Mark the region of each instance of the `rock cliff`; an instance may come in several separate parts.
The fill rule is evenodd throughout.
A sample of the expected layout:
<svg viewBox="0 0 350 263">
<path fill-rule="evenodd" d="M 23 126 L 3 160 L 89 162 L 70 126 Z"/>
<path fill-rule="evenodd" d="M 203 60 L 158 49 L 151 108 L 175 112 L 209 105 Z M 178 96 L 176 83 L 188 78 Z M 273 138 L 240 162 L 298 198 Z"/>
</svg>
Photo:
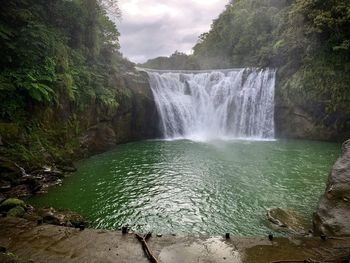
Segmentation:
<svg viewBox="0 0 350 263">
<path fill-rule="evenodd" d="M 149 85 L 147 73 L 132 71 L 116 77 L 116 88 L 118 91 L 118 100 L 119 104 L 116 110 L 113 114 L 106 114 L 102 116 L 98 114 L 93 122 L 83 133 L 80 138 L 82 152 L 84 156 L 103 152 L 111 148 L 116 144 L 145 139 L 155 138 L 160 135 L 158 123 L 158 115 L 152 92 Z"/>
<path fill-rule="evenodd" d="M 336 162 L 329 176 L 326 190 L 320 201 L 318 208 L 313 217 L 314 231 L 316 235 L 322 234 L 332 236 L 350 236 L 350 140 L 348 140 L 343 144 L 341 155 Z"/>
</svg>

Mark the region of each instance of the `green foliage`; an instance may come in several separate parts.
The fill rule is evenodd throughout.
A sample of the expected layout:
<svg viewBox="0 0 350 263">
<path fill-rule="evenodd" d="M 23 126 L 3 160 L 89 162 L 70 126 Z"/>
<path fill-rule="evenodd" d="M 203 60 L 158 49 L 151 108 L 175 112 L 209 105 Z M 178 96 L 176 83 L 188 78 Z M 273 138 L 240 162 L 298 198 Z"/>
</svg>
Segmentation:
<svg viewBox="0 0 350 263">
<path fill-rule="evenodd" d="M 33 105 L 53 106 L 59 104 L 59 98 L 63 93 L 78 104 L 84 104 L 85 100 L 79 101 L 79 98 L 88 96 L 96 97 L 104 103 L 111 105 L 110 100 L 106 99 L 111 93 L 112 88 L 110 84 L 111 73 L 117 69 L 119 55 L 118 50 L 119 46 L 118 41 L 119 34 L 113 23 L 108 19 L 106 12 L 96 0 L 81 1 L 77 0 L 72 1 L 56 0 L 52 1 L 14 0 L 1 5 L 0 32 L 1 47 L 0 52 L 1 67 L 0 79 L 1 101 L 7 101 L 6 105 L 0 109 L 0 116 L 12 121 L 18 118 L 18 109 L 22 108 L 24 112 Z"/>
<path fill-rule="evenodd" d="M 346 0 L 333 0 L 329 1 L 315 0 L 278 1 L 270 0 L 237 0 L 231 2 L 220 16 L 213 23 L 210 31 L 201 35 L 194 49 L 194 59 L 199 63 L 201 68 L 221 68 L 254 66 L 255 67 L 278 67 L 278 92 L 282 99 L 300 106 L 306 109 L 319 108 L 315 113 L 310 110 L 310 114 L 321 121 L 331 122 L 336 125 L 341 124 L 350 125 L 350 24 L 350 3 Z"/>
<path fill-rule="evenodd" d="M 21 262 L 21 258 L 19 256 L 12 252 L 8 251 L 5 252 L 1 254 L 3 255 L 3 256 L 8 259 L 9 262 Z"/>
<path fill-rule="evenodd" d="M 81 126 L 90 121 L 76 116 L 87 116 L 86 112 L 107 115 L 116 111 L 118 104 L 114 76 L 119 70 L 122 58 L 119 52 L 119 33 L 113 22 L 108 18 L 105 7 L 112 8 L 118 12 L 117 1 L 107 0 L 12 0 L 3 2 L 0 7 L 0 134 L 6 142 L 12 142 L 0 153 L 26 163 L 44 164 L 48 159 L 60 161 L 78 147 L 77 137 L 81 132 Z M 16 127 L 16 131 L 6 129 L 9 127 Z"/>
<path fill-rule="evenodd" d="M 25 211 L 23 207 L 19 206 L 15 207 L 11 209 L 7 212 L 7 216 L 12 217 L 23 217 L 23 216 L 25 213 Z"/>
<path fill-rule="evenodd" d="M 277 49 L 283 46 L 284 40 L 280 38 L 280 34 L 285 24 L 285 14 L 288 7 L 288 1 L 283 1 L 265 0 L 261 1 L 253 0 L 242 0 L 238 1 L 233 1 L 227 6 L 225 10 L 213 23 L 210 32 L 201 35 L 197 43 L 194 48 L 194 56 L 198 61 L 202 68 L 221 68 L 251 66 L 265 66 L 270 65 L 273 58 L 271 55 L 275 53 Z"/>
<path fill-rule="evenodd" d="M 176 51 L 169 57 L 160 57 L 153 59 L 151 59 L 146 62 L 142 64 L 137 65 L 145 68 L 157 69 L 166 70 L 172 69 L 173 70 L 190 70 L 197 69 L 200 67 L 199 66 L 194 58 L 183 53 Z"/>
<path fill-rule="evenodd" d="M 74 152 L 79 146 L 78 136 L 81 134 L 82 130 L 80 123 L 76 116 L 72 115 L 68 120 L 64 122 L 52 123 L 52 116 L 49 118 L 49 123 L 42 123 L 44 122 L 37 123 L 33 120 L 31 124 L 26 126 L 25 130 L 22 130 L 21 137 L 22 137 L 19 142 L 10 144 L 5 148 L 3 148 L 1 154 L 18 162 L 27 167 L 41 167 L 49 163 L 56 162 L 60 163 L 72 157 Z M 42 122 L 44 117 L 40 116 Z"/>
<path fill-rule="evenodd" d="M 25 202 L 22 200 L 15 198 L 10 198 L 8 199 L 7 199 L 3 202 L 1 203 L 0 207 L 4 208 L 4 207 L 8 209 L 18 206 L 25 207 Z"/>
</svg>

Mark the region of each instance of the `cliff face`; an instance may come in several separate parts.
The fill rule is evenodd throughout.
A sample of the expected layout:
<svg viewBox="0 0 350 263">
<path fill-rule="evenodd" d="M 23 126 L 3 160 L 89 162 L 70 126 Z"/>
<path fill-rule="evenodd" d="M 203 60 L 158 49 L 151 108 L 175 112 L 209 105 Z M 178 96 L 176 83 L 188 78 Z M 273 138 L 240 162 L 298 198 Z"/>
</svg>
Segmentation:
<svg viewBox="0 0 350 263">
<path fill-rule="evenodd" d="M 147 74 L 132 71 L 116 78 L 116 87 L 118 91 L 118 100 L 120 103 L 114 113 L 109 115 L 99 116 L 95 118 L 95 122 L 80 136 L 81 148 L 85 156 L 105 151 L 120 143 L 124 143 L 139 140 L 160 137 L 158 122 L 158 115 L 152 92 L 149 85 Z"/>
<path fill-rule="evenodd" d="M 299 99 L 292 96 L 284 89 L 281 86 L 281 82 L 286 81 L 277 74 L 277 79 L 275 99 L 275 121 L 276 137 L 281 138 L 304 139 L 342 142 L 349 138 L 350 138 L 350 118 L 343 112 L 335 112 L 329 115 L 326 110 L 327 104 L 323 102 L 310 101 L 306 102 L 301 98 Z"/>
<path fill-rule="evenodd" d="M 313 217 L 314 231 L 315 235 L 322 234 L 333 236 L 350 236 L 350 162 L 350 139 L 343 144 L 341 155 L 336 162 L 329 176 L 326 191 L 321 199 L 318 207 Z"/>
<path fill-rule="evenodd" d="M 276 137 L 279 138 L 306 139 L 315 140 L 319 140 L 344 141 L 345 134 L 338 133 L 334 127 L 327 127 L 314 116 L 307 111 L 301 106 L 297 105 L 290 105 L 277 102 L 275 108 L 275 117 Z"/>
</svg>

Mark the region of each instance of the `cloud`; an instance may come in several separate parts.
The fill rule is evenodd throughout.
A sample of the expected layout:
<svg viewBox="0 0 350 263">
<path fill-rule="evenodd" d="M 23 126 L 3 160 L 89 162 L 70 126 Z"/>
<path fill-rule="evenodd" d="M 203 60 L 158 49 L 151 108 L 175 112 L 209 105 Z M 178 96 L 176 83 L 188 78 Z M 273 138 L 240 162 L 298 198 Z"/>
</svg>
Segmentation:
<svg viewBox="0 0 350 263">
<path fill-rule="evenodd" d="M 118 28 L 121 34 L 120 40 L 122 53 L 131 60 L 135 62 L 143 62 L 150 58 L 161 56 L 169 56 L 176 50 L 187 53 L 190 53 L 200 34 L 209 30 L 213 19 L 217 18 L 228 2 L 228 0 L 150 0 L 120 0 L 119 5 L 122 12 L 122 16 L 121 20 L 117 21 Z"/>
</svg>

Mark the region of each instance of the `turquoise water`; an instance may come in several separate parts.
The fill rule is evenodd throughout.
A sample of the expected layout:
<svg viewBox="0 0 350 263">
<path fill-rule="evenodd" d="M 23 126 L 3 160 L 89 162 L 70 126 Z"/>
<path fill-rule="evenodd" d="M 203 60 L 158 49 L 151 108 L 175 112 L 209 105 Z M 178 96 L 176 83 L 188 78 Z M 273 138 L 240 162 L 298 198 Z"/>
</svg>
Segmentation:
<svg viewBox="0 0 350 263">
<path fill-rule="evenodd" d="M 120 145 L 113 150 L 76 163 L 79 171 L 73 176 L 64 180 L 64 185 L 50 189 L 49 194 L 32 198 L 30 202 L 35 205 L 72 209 L 88 217 L 93 227 L 111 229 L 116 229 L 128 223 L 132 229 L 143 232 L 150 231 L 162 233 L 221 234 L 228 232 L 237 235 L 264 235 L 272 231 L 265 215 L 267 209 L 273 207 L 291 208 L 303 214 L 311 221 L 311 216 L 324 189 L 329 171 L 340 152 L 340 144 L 322 142 L 290 140 L 268 141 L 219 141 L 208 143 L 195 142 L 186 140 L 176 141 L 146 141 Z"/>
</svg>

